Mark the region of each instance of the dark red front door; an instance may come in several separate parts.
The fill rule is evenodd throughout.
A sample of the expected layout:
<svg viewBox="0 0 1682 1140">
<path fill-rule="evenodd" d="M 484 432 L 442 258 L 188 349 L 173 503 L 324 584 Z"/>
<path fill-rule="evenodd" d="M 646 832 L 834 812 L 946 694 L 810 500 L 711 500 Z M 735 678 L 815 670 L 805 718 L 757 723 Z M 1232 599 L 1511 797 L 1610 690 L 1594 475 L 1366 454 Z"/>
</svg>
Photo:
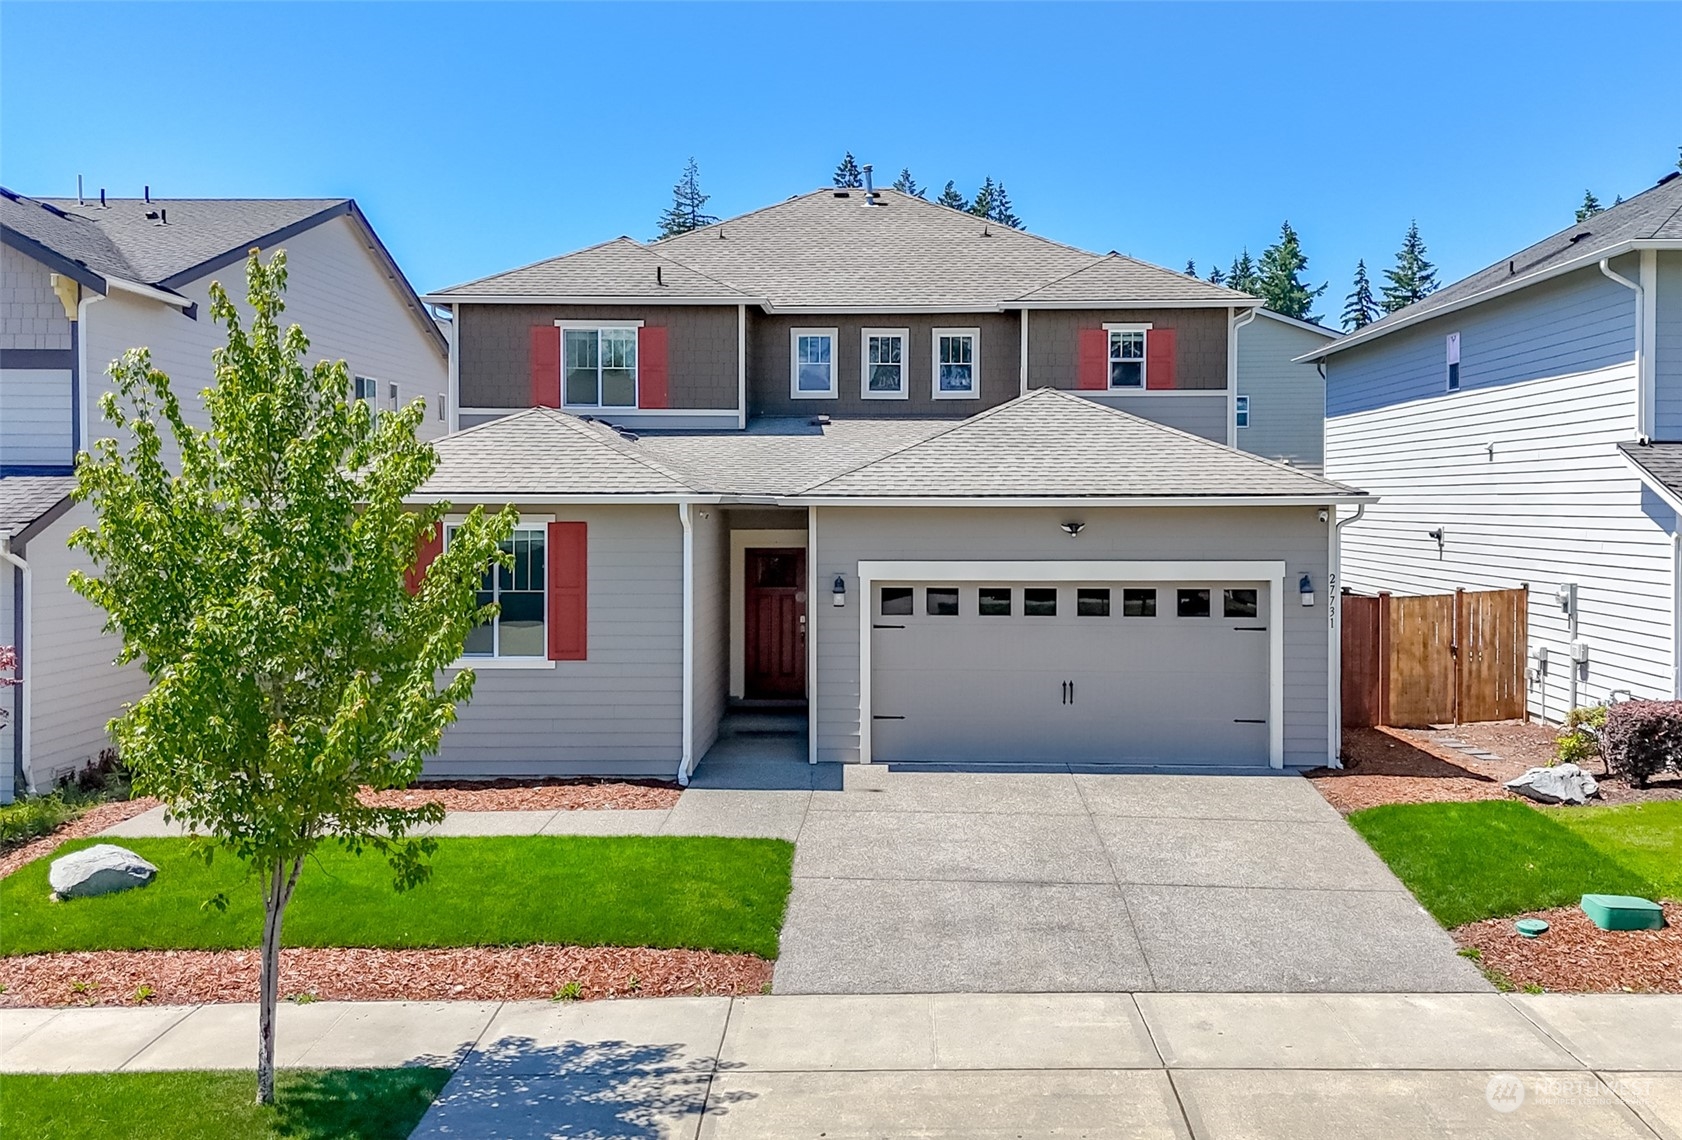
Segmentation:
<svg viewBox="0 0 1682 1140">
<path fill-rule="evenodd" d="M 803 699 L 806 695 L 806 656 L 805 633 L 806 597 L 806 553 L 803 548 L 751 549 L 745 550 L 745 697 L 752 699 Z"/>
</svg>

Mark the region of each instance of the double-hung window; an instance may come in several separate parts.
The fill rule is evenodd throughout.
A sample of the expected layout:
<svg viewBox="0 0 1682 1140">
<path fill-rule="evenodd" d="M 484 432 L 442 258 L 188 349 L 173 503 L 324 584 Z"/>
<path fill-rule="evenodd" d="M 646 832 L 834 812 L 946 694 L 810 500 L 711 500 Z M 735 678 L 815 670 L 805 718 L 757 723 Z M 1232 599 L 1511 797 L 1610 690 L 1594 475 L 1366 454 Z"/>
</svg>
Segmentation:
<svg viewBox="0 0 1682 1140">
<path fill-rule="evenodd" d="M 546 658 L 546 531 L 541 526 L 519 526 L 500 548 L 513 556 L 513 569 L 494 564 L 486 569 L 476 596 L 478 605 L 499 604 L 500 613 L 471 629 L 464 643 L 464 658 L 539 659 Z M 446 534 L 453 541 L 455 527 L 449 527 Z"/>
<path fill-rule="evenodd" d="M 379 384 L 376 379 L 356 375 L 353 379 L 353 392 L 355 400 L 367 404 L 372 418 L 376 421 L 380 412 L 378 393 Z"/>
<path fill-rule="evenodd" d="M 633 408 L 637 406 L 637 327 L 628 325 L 577 326 L 563 325 L 562 330 L 564 405 L 569 408 Z"/>
<path fill-rule="evenodd" d="M 1106 325 L 1108 333 L 1109 387 L 1113 389 L 1142 389 L 1146 387 L 1146 343 L 1148 326 Z"/>
<path fill-rule="evenodd" d="M 867 328 L 862 330 L 861 359 L 862 364 L 861 385 L 861 397 L 865 399 L 906 399 L 908 394 L 906 375 L 908 348 L 908 329 L 877 329 Z"/>
<path fill-rule="evenodd" d="M 791 331 L 791 397 L 796 399 L 809 398 L 836 398 L 838 394 L 836 350 L 837 330 L 832 328 L 826 329 L 796 328 Z"/>
<path fill-rule="evenodd" d="M 979 329 L 936 328 L 932 330 L 933 348 L 933 399 L 979 399 Z"/>
<path fill-rule="evenodd" d="M 1246 428 L 1250 426 L 1250 397 L 1246 395 L 1235 396 L 1234 411 L 1236 428 Z"/>
</svg>

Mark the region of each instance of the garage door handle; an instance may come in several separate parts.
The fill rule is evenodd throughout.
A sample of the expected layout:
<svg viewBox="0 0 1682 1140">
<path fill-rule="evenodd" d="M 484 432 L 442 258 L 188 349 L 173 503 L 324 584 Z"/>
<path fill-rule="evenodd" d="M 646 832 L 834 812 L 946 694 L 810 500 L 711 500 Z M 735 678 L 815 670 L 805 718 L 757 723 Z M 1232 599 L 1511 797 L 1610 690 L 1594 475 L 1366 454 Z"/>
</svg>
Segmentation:
<svg viewBox="0 0 1682 1140">
<path fill-rule="evenodd" d="M 873 625 L 873 629 L 904 629 L 905 625 L 879 624 Z"/>
<path fill-rule="evenodd" d="M 1233 723 L 1267 724 L 1267 722 L 1265 718 L 1235 718 Z"/>
<path fill-rule="evenodd" d="M 902 715 L 873 714 L 873 720 L 902 720 L 907 718 Z"/>
<path fill-rule="evenodd" d="M 1268 627 L 1264 626 L 1252 626 L 1248 627 L 1233 627 L 1235 631 L 1258 631 L 1263 632 L 1267 631 Z"/>
</svg>

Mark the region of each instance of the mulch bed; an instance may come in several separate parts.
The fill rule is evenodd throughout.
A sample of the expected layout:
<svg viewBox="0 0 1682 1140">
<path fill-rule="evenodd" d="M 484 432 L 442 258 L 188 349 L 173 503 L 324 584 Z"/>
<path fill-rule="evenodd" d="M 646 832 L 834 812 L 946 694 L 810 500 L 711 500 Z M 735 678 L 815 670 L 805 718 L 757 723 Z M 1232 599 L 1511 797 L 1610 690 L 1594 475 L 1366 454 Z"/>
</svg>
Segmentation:
<svg viewBox="0 0 1682 1140">
<path fill-rule="evenodd" d="M 24 865 L 50 854 L 65 842 L 95 834 L 116 824 L 139 815 L 157 806 L 158 800 L 142 797 L 129 800 L 96 805 L 77 818 L 62 825 L 47 835 L 34 839 L 0 855 L 0 879 L 8 876 Z"/>
<path fill-rule="evenodd" d="M 567 983 L 578 982 L 581 1000 L 605 998 L 759 994 L 771 983 L 773 963 L 752 955 L 686 950 L 538 945 L 514 947 L 407 950 L 291 948 L 281 953 L 280 993 L 289 999 L 303 994 L 318 1000 L 512 1000 L 554 997 Z M 0 1007 L 137 1004 L 137 989 L 144 984 L 152 989 L 145 1002 L 168 1005 L 257 1001 L 260 957 L 256 950 L 233 951 L 113 951 L 41 954 L 0 959 Z"/>
<path fill-rule="evenodd" d="M 594 810 L 609 809 L 660 810 L 675 807 L 682 790 L 674 783 L 659 781 L 619 781 L 584 779 L 553 779 L 533 780 L 474 780 L 426 781 L 405 789 L 376 792 L 364 789 L 360 798 L 370 806 L 413 808 L 428 803 L 441 803 L 447 811 Z"/>
<path fill-rule="evenodd" d="M 1450 931 L 1458 945 L 1478 948 L 1483 966 L 1498 972 L 1520 988 L 1535 986 L 1555 992 L 1647 992 L 1682 993 L 1682 902 L 1662 903 L 1667 927 L 1654 931 L 1601 931 L 1578 907 L 1569 906 L 1469 924 Z M 1519 917 L 1542 918 L 1551 928 L 1535 939 L 1526 939 L 1513 928 Z"/>
</svg>

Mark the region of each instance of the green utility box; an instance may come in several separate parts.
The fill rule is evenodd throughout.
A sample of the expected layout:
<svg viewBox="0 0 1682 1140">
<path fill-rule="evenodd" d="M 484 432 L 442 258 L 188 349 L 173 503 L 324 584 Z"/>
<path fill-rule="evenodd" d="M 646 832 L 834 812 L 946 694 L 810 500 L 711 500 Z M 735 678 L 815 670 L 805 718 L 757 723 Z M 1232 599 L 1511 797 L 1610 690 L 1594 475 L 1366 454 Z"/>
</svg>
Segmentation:
<svg viewBox="0 0 1682 1140">
<path fill-rule="evenodd" d="M 1659 904 L 1639 897 L 1596 894 L 1585 894 L 1581 900 L 1581 908 L 1600 929 L 1621 931 L 1659 929 L 1664 926 L 1663 914 Z"/>
</svg>

